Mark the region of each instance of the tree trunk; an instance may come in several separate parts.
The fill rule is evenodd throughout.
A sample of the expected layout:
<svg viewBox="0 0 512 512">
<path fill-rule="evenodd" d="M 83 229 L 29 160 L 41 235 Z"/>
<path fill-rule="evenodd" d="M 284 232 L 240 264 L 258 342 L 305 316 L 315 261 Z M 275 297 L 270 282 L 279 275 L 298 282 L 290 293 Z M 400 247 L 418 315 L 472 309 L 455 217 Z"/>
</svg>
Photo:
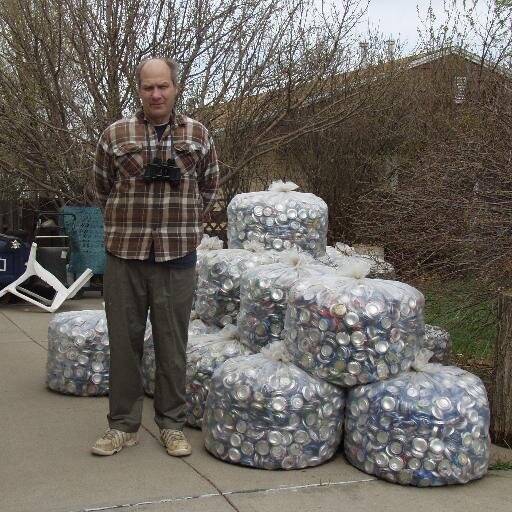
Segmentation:
<svg viewBox="0 0 512 512">
<path fill-rule="evenodd" d="M 491 407 L 491 431 L 493 442 L 498 445 L 512 447 L 512 291 L 508 291 L 501 294 L 498 301 L 498 325 L 495 349 L 494 362 L 494 371 L 495 375 L 492 394 Z"/>
</svg>

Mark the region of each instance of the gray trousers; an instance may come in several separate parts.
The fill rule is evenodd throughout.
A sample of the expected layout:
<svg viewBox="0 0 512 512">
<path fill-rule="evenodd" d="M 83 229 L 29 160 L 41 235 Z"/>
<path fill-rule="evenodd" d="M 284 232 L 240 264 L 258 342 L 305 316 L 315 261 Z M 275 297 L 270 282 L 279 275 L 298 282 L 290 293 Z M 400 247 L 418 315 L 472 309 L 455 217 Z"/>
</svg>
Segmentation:
<svg viewBox="0 0 512 512">
<path fill-rule="evenodd" d="M 110 346 L 110 382 L 108 422 L 110 427 L 126 432 L 135 432 L 140 428 L 144 395 L 141 374 L 141 364 L 146 320 L 149 307 L 152 326 L 156 365 L 154 405 L 155 421 L 160 428 L 182 429 L 186 418 L 185 378 L 186 374 L 186 349 L 188 338 L 188 326 L 196 280 L 195 268 L 185 269 L 176 269 L 137 260 L 126 260 L 107 254 L 104 278 L 104 294 Z"/>
</svg>

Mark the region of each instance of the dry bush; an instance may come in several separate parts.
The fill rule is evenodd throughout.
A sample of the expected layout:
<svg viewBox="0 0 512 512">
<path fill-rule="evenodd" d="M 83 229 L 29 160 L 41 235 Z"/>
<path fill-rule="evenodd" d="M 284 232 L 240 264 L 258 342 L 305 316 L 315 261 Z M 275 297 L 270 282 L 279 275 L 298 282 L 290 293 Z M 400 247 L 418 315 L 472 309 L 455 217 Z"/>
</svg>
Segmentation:
<svg viewBox="0 0 512 512">
<path fill-rule="evenodd" d="M 510 144 L 512 133 L 512 88 L 506 80 L 483 83 L 480 98 L 463 105 L 449 117 L 450 129 L 437 137 L 433 134 L 430 145 L 424 147 L 415 160 L 400 164 L 395 171 L 395 183 L 381 181 L 373 191 L 360 199 L 353 221 L 365 242 L 385 243 L 390 258 L 399 266 L 402 275 L 419 276 L 434 274 L 445 277 L 461 277 L 470 276 L 480 279 L 483 289 L 487 283 L 491 289 L 512 280 L 512 182 L 510 167 L 512 154 Z M 482 93 L 484 87 L 493 90 L 492 95 Z"/>
</svg>

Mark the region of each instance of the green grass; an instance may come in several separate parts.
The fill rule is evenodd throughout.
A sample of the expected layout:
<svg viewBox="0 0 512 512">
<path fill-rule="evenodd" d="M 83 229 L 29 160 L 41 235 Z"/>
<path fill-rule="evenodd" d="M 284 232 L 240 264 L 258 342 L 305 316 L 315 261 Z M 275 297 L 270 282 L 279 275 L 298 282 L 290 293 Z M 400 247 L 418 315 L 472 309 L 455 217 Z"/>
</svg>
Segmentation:
<svg viewBox="0 0 512 512">
<path fill-rule="evenodd" d="M 493 348 L 496 335 L 496 301 L 489 298 L 484 298 L 478 283 L 470 280 L 454 280 L 446 282 L 430 282 L 421 284 L 417 287 L 424 293 L 426 301 L 425 312 L 425 322 L 429 324 L 439 326 L 447 330 L 451 334 L 453 345 L 453 354 L 457 357 L 482 360 L 488 363 L 492 361 Z"/>
<path fill-rule="evenodd" d="M 505 462 L 497 461 L 496 463 L 489 466 L 489 470 L 512 470 L 512 462 Z"/>
</svg>

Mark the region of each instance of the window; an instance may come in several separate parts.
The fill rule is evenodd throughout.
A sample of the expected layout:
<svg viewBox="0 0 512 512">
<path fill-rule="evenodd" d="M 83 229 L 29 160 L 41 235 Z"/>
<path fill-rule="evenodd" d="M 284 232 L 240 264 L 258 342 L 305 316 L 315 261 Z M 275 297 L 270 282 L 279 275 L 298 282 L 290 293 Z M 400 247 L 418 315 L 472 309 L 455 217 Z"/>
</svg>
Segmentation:
<svg viewBox="0 0 512 512">
<path fill-rule="evenodd" d="M 456 104 L 462 104 L 465 100 L 467 84 L 467 76 L 456 76 L 455 79 L 455 95 L 454 100 Z"/>
</svg>

